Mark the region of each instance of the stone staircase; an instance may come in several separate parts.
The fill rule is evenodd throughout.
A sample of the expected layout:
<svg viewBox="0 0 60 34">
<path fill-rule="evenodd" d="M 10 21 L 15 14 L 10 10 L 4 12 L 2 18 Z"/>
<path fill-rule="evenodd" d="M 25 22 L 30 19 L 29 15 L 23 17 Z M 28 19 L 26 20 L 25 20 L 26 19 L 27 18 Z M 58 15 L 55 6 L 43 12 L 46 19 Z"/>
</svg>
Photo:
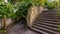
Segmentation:
<svg viewBox="0 0 60 34">
<path fill-rule="evenodd" d="M 58 24 L 58 18 L 57 11 L 55 10 L 47 10 L 49 11 L 44 11 L 40 14 L 38 16 L 30 29 L 36 31 L 40 33 L 38 34 L 58 34 L 56 33 L 60 31 L 57 30 L 59 30 L 57 26 Z"/>
</svg>

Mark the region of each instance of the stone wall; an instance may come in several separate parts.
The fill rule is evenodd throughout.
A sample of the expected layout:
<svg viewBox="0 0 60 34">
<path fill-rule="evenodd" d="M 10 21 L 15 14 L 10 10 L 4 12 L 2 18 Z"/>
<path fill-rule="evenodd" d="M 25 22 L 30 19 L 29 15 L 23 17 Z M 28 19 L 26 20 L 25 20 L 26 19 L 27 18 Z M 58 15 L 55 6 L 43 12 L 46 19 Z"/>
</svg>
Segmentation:
<svg viewBox="0 0 60 34">
<path fill-rule="evenodd" d="M 34 21 L 34 22 L 39 13 L 41 13 L 41 11 L 42 9 L 41 9 L 42 7 L 39 6 L 37 7 L 37 6 L 32 6 L 29 8 L 29 10 L 28 10 L 28 15 L 27 15 L 27 23 L 30 28 L 33 24 Z M 40 9 L 41 9 L 41 10 Z"/>
<path fill-rule="evenodd" d="M 13 20 L 10 18 L 6 18 L 5 22 L 4 19 L 0 18 L 0 30 L 1 28 L 1 27 L 5 26 L 6 27 L 13 23 Z M 4 24 L 5 24 L 5 25 L 4 26 Z"/>
<path fill-rule="evenodd" d="M 5 22 L 6 24 L 6 26 L 8 26 L 13 23 L 13 20 L 11 18 L 7 18 Z"/>
</svg>

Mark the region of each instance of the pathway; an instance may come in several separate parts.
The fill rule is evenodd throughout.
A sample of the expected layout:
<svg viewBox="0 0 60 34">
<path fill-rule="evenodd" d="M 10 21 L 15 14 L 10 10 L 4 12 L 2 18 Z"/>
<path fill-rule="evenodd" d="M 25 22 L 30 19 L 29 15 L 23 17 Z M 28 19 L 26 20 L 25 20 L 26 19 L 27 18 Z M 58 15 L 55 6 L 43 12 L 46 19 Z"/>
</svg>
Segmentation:
<svg viewBox="0 0 60 34">
<path fill-rule="evenodd" d="M 24 23 L 23 18 L 21 21 L 13 26 L 8 27 L 7 32 L 4 34 L 36 34 L 36 33 L 26 28 L 25 27 L 24 25 L 25 21 Z"/>
</svg>

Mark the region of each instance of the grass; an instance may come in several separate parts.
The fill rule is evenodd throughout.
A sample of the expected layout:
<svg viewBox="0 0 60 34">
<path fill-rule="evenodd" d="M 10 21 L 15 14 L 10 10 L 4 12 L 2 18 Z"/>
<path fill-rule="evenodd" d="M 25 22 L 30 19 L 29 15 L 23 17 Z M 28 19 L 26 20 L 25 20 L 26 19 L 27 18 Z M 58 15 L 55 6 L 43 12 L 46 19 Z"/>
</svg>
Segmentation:
<svg viewBox="0 0 60 34">
<path fill-rule="evenodd" d="M 60 28 L 60 25 L 57 26 Z"/>
<path fill-rule="evenodd" d="M 7 30 L 0 30 L 1 33 L 4 34 L 6 31 Z"/>
</svg>

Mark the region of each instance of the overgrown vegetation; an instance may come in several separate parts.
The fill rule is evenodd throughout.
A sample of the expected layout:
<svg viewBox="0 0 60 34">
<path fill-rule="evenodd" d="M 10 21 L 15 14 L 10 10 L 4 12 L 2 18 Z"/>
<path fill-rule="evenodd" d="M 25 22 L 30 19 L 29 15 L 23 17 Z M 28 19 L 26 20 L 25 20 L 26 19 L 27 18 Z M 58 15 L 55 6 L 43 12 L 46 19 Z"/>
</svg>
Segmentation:
<svg viewBox="0 0 60 34">
<path fill-rule="evenodd" d="M 15 18 L 13 19 L 17 18 L 16 19 L 20 17 L 26 17 L 28 8 L 32 5 L 41 6 L 39 5 L 44 6 L 45 6 L 49 9 L 52 9 L 56 7 L 57 6 L 57 2 L 56 1 L 50 2 L 49 2 L 46 0 L 17 0 L 15 1 L 16 4 L 14 4 L 14 0 L 8 0 L 9 3 L 6 3 L 1 1 L 0 4 L 0 16 L 2 19 L 3 15 L 6 15 L 7 18 Z M 14 11 L 15 9 L 15 13 Z M 17 6 L 14 6 L 15 5 Z M 2 8 L 2 9 L 1 10 L 1 8 Z M 16 2 L 17 1 L 17 3 Z"/>
<path fill-rule="evenodd" d="M 28 8 L 32 5 L 31 4 L 29 1 L 22 1 L 18 3 L 17 6 L 17 10 L 15 14 L 19 17 L 26 17 L 27 16 L 27 12 Z"/>
<path fill-rule="evenodd" d="M 20 17 L 24 17 L 25 18 L 27 16 L 27 13 L 28 11 L 27 11 L 28 9 L 32 4 L 33 6 L 42 6 L 42 7 L 45 7 L 49 9 L 54 9 L 55 8 L 58 7 L 58 4 L 60 5 L 60 3 L 58 2 L 59 0 L 58 1 L 54 0 L 54 1 L 50 1 L 50 2 L 48 0 L 8 0 L 8 3 L 4 2 L 4 0 L 0 0 L 0 18 L 3 18 L 5 14 L 6 18 L 11 18 L 17 21 Z M 60 10 L 59 11 L 60 12 Z M 59 14 L 60 14 L 60 13 Z M 59 16 L 60 16 L 60 15 Z"/>
<path fill-rule="evenodd" d="M 12 4 L 7 4 L 4 2 L 0 2 L 0 17 L 3 18 L 4 16 L 4 15 L 8 18 L 12 18 L 10 17 L 11 15 L 11 14 L 15 13 L 13 12 L 13 8 Z"/>
<path fill-rule="evenodd" d="M 26 1 L 17 2 L 19 3 L 15 5 L 17 6 L 14 5 L 12 0 L 9 0 L 9 3 L 6 3 L 1 1 L 0 4 L 0 18 L 3 18 L 3 14 L 4 16 L 5 14 L 6 18 L 10 18 L 17 19 L 21 17 L 26 17 L 28 8 L 32 5 L 31 4 L 30 2 L 25 0 Z"/>
<path fill-rule="evenodd" d="M 58 5 L 59 1 L 57 0 L 53 0 L 55 1 L 47 1 L 46 4 L 45 4 L 48 9 L 53 9 L 58 7 Z"/>
</svg>

